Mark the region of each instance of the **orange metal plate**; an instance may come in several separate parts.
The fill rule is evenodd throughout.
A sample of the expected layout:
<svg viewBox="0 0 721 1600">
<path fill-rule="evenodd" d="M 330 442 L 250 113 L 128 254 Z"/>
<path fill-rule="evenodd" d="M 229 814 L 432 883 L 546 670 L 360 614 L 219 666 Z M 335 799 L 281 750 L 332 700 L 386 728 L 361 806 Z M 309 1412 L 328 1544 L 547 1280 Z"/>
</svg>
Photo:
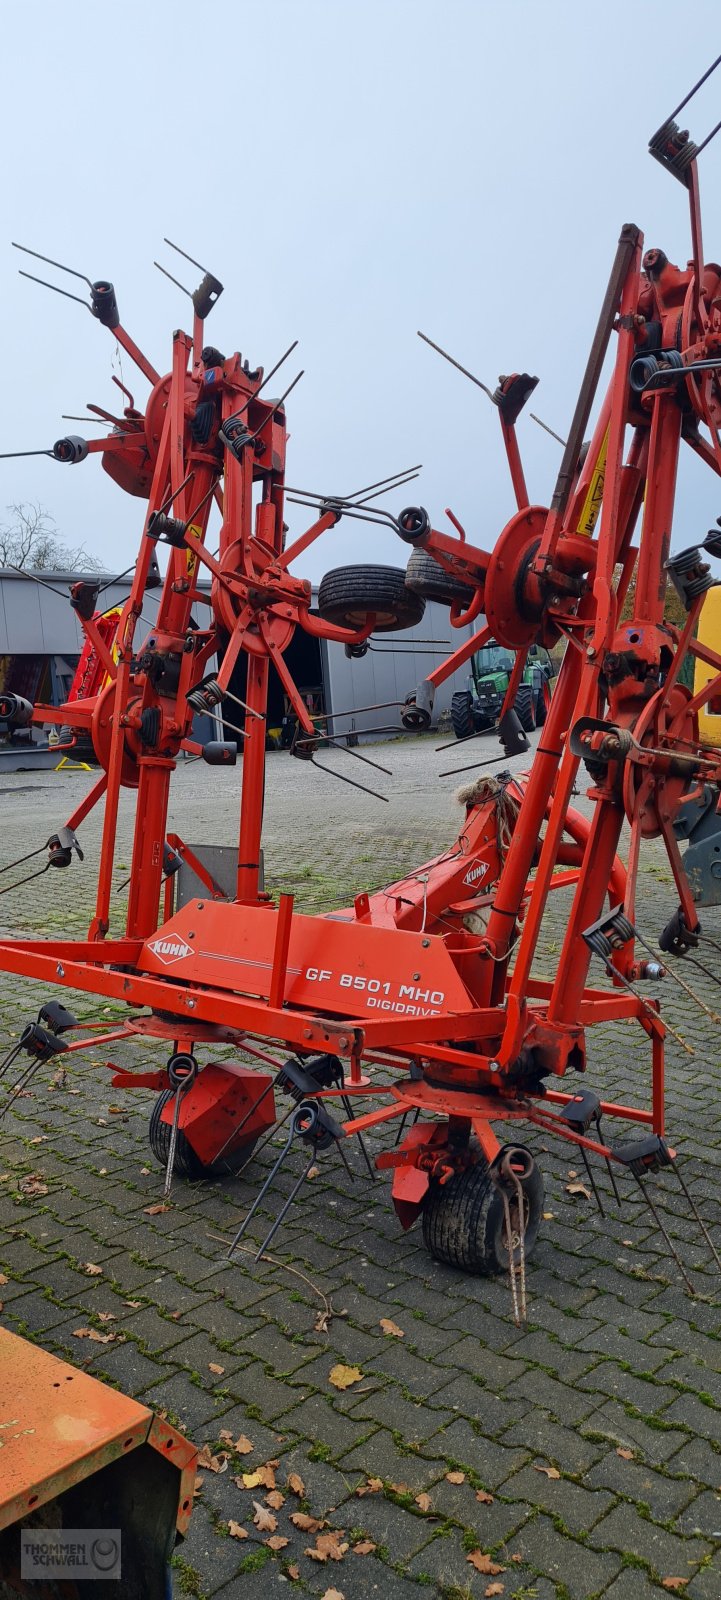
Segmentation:
<svg viewBox="0 0 721 1600">
<path fill-rule="evenodd" d="M 284 995 L 284 1003 L 357 1019 L 392 1017 L 430 1017 L 473 1010 L 473 1002 L 441 937 L 295 914 L 292 918 Z M 139 971 L 227 989 L 236 994 L 267 997 L 269 993 L 278 918 L 274 908 L 208 901 L 191 901 L 147 940 L 138 959 Z"/>
<path fill-rule="evenodd" d="M 179 1493 L 187 1499 L 187 1467 L 195 1451 L 165 1423 L 160 1431 L 151 1410 L 0 1327 L 0 1529 L 8 1527 L 31 1511 L 148 1440 L 165 1455 L 178 1444 L 173 1459 L 186 1478 Z M 188 1520 L 181 1503 L 179 1523 Z M 149 1437 L 154 1426 L 158 1437 Z"/>
</svg>

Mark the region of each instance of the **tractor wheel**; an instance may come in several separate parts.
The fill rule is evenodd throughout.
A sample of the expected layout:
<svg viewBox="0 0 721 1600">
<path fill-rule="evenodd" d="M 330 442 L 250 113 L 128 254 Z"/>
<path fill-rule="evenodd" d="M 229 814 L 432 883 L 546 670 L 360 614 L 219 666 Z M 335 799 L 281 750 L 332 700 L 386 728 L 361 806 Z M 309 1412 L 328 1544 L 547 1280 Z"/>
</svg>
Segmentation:
<svg viewBox="0 0 721 1600">
<path fill-rule="evenodd" d="M 487 1163 L 482 1158 L 476 1163 L 443 1184 L 432 1182 L 421 1215 L 424 1244 L 434 1259 L 469 1273 L 488 1276 L 508 1271 L 509 1264 L 503 1200 L 490 1176 Z M 534 1160 L 527 1178 L 522 1179 L 525 1203 L 525 1257 L 529 1258 L 535 1245 L 542 1215 L 544 1191 L 542 1175 Z M 515 1198 L 510 1198 L 510 1211 L 515 1241 L 518 1206 Z M 519 1261 L 519 1247 L 516 1241 L 513 1254 L 514 1264 Z"/>
<path fill-rule="evenodd" d="M 177 1132 L 173 1169 L 174 1175 L 193 1181 L 227 1174 L 228 1168 L 223 1163 L 217 1173 L 215 1166 L 203 1163 L 194 1151 L 183 1130 L 179 1128 Z M 149 1140 L 151 1149 L 156 1159 L 163 1168 L 167 1168 L 170 1144 L 171 1126 L 160 1119 L 163 1109 L 174 1097 L 174 1091 L 166 1090 L 161 1092 L 156 1101 L 151 1116 L 149 1127 Z M 234 1158 L 241 1151 L 245 1160 L 250 1155 L 257 1140 L 255 1135 L 246 1145 L 232 1149 Z"/>
<path fill-rule="evenodd" d="M 317 609 L 323 619 L 341 627 L 355 629 L 364 627 L 369 613 L 375 614 L 374 631 L 394 631 L 413 627 L 421 621 L 425 610 L 425 600 L 406 587 L 404 570 L 376 565 L 338 567 L 326 573 L 320 583 Z"/>
<path fill-rule="evenodd" d="M 514 709 L 519 718 L 522 727 L 525 732 L 532 732 L 537 724 L 534 716 L 533 697 L 533 690 L 530 684 L 523 683 L 519 687 L 515 698 Z"/>
<path fill-rule="evenodd" d="M 459 691 L 452 696 L 451 707 L 451 718 L 455 736 L 459 739 L 465 738 L 474 732 L 473 706 L 473 699 L 469 691 Z"/>
<path fill-rule="evenodd" d="M 405 581 L 407 588 L 424 599 L 449 605 L 456 600 L 467 607 L 473 598 L 475 590 L 444 569 L 428 552 L 421 548 L 416 548 L 411 553 L 406 570 Z"/>
</svg>

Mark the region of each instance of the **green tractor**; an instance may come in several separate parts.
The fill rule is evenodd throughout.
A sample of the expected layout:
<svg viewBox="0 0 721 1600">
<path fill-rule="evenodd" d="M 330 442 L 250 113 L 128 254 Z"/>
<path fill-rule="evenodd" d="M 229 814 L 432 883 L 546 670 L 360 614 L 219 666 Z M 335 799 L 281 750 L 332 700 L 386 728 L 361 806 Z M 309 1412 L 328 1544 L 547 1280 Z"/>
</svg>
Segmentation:
<svg viewBox="0 0 721 1600">
<path fill-rule="evenodd" d="M 460 739 L 497 725 L 515 659 L 513 651 L 492 641 L 473 655 L 467 689 L 454 693 L 451 703 L 451 717 L 455 736 Z M 524 731 L 528 733 L 545 723 L 550 697 L 553 668 L 549 654 L 543 647 L 533 646 L 529 651 L 523 679 L 517 690 L 513 708 L 518 716 Z"/>
</svg>

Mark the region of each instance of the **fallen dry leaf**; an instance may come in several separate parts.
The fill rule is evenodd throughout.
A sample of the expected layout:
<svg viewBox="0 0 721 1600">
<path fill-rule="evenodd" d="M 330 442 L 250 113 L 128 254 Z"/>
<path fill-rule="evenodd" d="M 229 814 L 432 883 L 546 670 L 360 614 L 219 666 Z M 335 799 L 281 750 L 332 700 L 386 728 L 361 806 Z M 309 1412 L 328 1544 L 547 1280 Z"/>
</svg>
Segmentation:
<svg viewBox="0 0 721 1600">
<path fill-rule="evenodd" d="M 621 1243 L 624 1247 L 631 1248 L 633 1247 L 634 1241 L 630 1239 L 622 1239 Z"/>
<path fill-rule="evenodd" d="M 27 1143 L 32 1146 L 37 1145 L 42 1142 L 46 1142 L 49 1136 L 38 1135 L 32 1138 Z"/>
<path fill-rule="evenodd" d="M 307 1548 L 304 1553 L 314 1560 L 324 1562 L 329 1559 L 337 1562 L 342 1560 L 349 1548 L 348 1543 L 343 1540 L 343 1534 L 341 1530 L 332 1530 L 328 1533 L 317 1535 L 315 1548 Z"/>
<path fill-rule="evenodd" d="M 422 1492 L 415 1496 L 415 1503 L 423 1513 L 428 1512 L 431 1508 L 431 1498 L 429 1494 L 425 1492 Z"/>
<path fill-rule="evenodd" d="M 358 1486 L 355 1491 L 356 1497 L 362 1497 L 368 1494 L 377 1493 L 383 1489 L 383 1480 L 379 1478 L 369 1477 L 365 1483 Z"/>
<path fill-rule="evenodd" d="M 567 1175 L 570 1181 L 576 1179 L 578 1175 L 576 1169 L 569 1169 Z"/>
<path fill-rule="evenodd" d="M 110 1105 L 108 1108 L 108 1114 L 119 1115 L 125 1114 L 125 1110 L 122 1106 Z"/>
<path fill-rule="evenodd" d="M 267 1494 L 266 1499 L 266 1503 L 274 1510 L 279 1510 L 285 1502 L 285 1497 L 280 1491 L 276 1489 Z"/>
<path fill-rule="evenodd" d="M 101 1266 L 89 1262 L 79 1263 L 79 1269 L 84 1275 L 93 1276 L 102 1275 L 103 1270 Z"/>
<path fill-rule="evenodd" d="M 622 1460 L 634 1460 L 634 1452 L 630 1449 L 623 1447 L 617 1447 L 616 1453 Z"/>
<path fill-rule="evenodd" d="M 494 1582 L 487 1586 L 484 1592 L 485 1597 L 491 1597 L 503 1594 L 505 1586 L 501 1583 Z"/>
<path fill-rule="evenodd" d="M 345 1600 L 345 1596 L 341 1592 L 334 1588 L 329 1588 L 320 1599 L 323 1600 Z"/>
<path fill-rule="evenodd" d="M 0 1285 L 6 1285 L 9 1281 L 8 1277 L 4 1274 L 0 1272 Z"/>
<path fill-rule="evenodd" d="M 228 1462 L 228 1456 L 227 1452 L 220 1452 L 217 1456 L 212 1453 L 209 1446 L 205 1443 L 200 1452 L 198 1458 L 198 1467 L 209 1470 L 215 1473 L 223 1473 L 227 1470 Z"/>
<path fill-rule="evenodd" d="M 306 1175 L 306 1180 L 312 1180 L 318 1177 L 320 1173 L 320 1169 L 317 1165 L 313 1165 L 309 1170 Z"/>
<path fill-rule="evenodd" d="M 147 1175 L 151 1175 L 151 1169 L 147 1167 L 142 1167 L 140 1170 L 140 1175 L 146 1176 Z"/>
<path fill-rule="evenodd" d="M 341 1391 L 345 1390 L 360 1381 L 363 1375 L 360 1369 L 356 1366 L 350 1366 L 339 1362 L 330 1370 L 329 1381 L 332 1386 Z"/>
<path fill-rule="evenodd" d="M 551 1211 L 543 1211 L 543 1220 L 553 1220 L 556 1214 Z"/>
<path fill-rule="evenodd" d="M 559 1470 L 555 1467 L 539 1464 L 533 1464 L 533 1470 L 546 1475 L 548 1479 L 556 1480 L 560 1479 L 561 1475 Z"/>
<path fill-rule="evenodd" d="M 49 1193 L 48 1185 L 41 1181 L 42 1175 L 35 1175 L 31 1174 L 19 1183 L 19 1191 L 28 1198 L 43 1197 Z"/>
<path fill-rule="evenodd" d="M 152 1216 L 164 1213 L 170 1210 L 171 1206 L 168 1204 L 160 1202 L 152 1205 L 143 1209 L 143 1213 Z"/>
<path fill-rule="evenodd" d="M 73 1336 L 79 1338 L 86 1338 L 94 1342 L 105 1344 L 116 1341 L 117 1336 L 113 1332 L 103 1334 L 96 1330 L 91 1328 L 80 1328 L 73 1331 Z"/>
<path fill-rule="evenodd" d="M 269 1463 L 258 1468 L 251 1473 L 244 1473 L 242 1476 L 244 1488 L 250 1489 L 262 1486 L 270 1490 L 274 1489 L 276 1485 L 275 1472 Z"/>
<path fill-rule="evenodd" d="M 489 1505 L 494 1503 L 494 1496 L 491 1494 L 483 1490 L 476 1491 L 476 1500 L 480 1503 Z"/>
<path fill-rule="evenodd" d="M 405 1495 L 410 1492 L 408 1484 L 403 1483 L 389 1483 L 389 1489 L 398 1495 Z"/>
<path fill-rule="evenodd" d="M 301 1477 L 296 1473 L 291 1473 L 288 1477 L 287 1482 L 287 1486 L 291 1492 L 302 1498 L 305 1492 L 305 1485 Z"/>
<path fill-rule="evenodd" d="M 113 1313 L 105 1311 L 97 1313 L 99 1320 L 103 1323 L 108 1323 L 117 1319 Z"/>
<path fill-rule="evenodd" d="M 325 1522 L 321 1519 L 316 1518 L 311 1515 L 304 1513 L 297 1512 L 290 1515 L 290 1520 L 300 1531 L 308 1533 L 317 1533 L 325 1526 Z"/>
<path fill-rule="evenodd" d="M 293 1581 L 298 1581 L 300 1578 L 300 1569 L 296 1564 L 292 1564 L 286 1567 L 286 1576 Z"/>
<path fill-rule="evenodd" d="M 225 1371 L 224 1367 L 216 1363 L 208 1363 L 208 1370 L 215 1375 L 223 1375 Z"/>
<path fill-rule="evenodd" d="M 288 1545 L 289 1539 L 283 1536 L 275 1534 L 263 1542 L 274 1551 L 279 1551 Z"/>
<path fill-rule="evenodd" d="M 251 1441 L 245 1435 L 241 1434 L 236 1440 L 233 1447 L 235 1453 L 242 1455 L 252 1453 L 254 1447 Z"/>
<path fill-rule="evenodd" d="M 668 1577 L 662 1580 L 662 1587 L 668 1591 L 676 1592 L 686 1587 L 690 1579 L 681 1577 Z"/>
<path fill-rule="evenodd" d="M 404 1332 L 392 1319 L 381 1318 L 379 1325 L 385 1336 L 403 1339 L 405 1336 Z"/>
<path fill-rule="evenodd" d="M 572 1196 L 580 1195 L 590 1201 L 592 1197 L 591 1193 L 587 1187 L 581 1182 L 574 1182 L 566 1185 L 566 1193 Z"/>
<path fill-rule="evenodd" d="M 125 1300 L 123 1303 L 125 1306 L 133 1309 L 137 1309 L 141 1307 L 142 1302 L 138 1300 Z M 102 1269 L 95 1269 L 99 1271 Z"/>
<path fill-rule="evenodd" d="M 361 1556 L 365 1556 L 375 1551 L 377 1545 L 370 1540 L 366 1539 L 353 1546 L 353 1553 Z"/>
<path fill-rule="evenodd" d="M 266 1532 L 271 1534 L 275 1533 L 278 1525 L 276 1517 L 265 1507 L 259 1502 L 254 1500 L 253 1503 L 255 1513 L 253 1520 L 256 1527 L 262 1532 Z"/>
<path fill-rule="evenodd" d="M 494 1576 L 506 1570 L 504 1566 L 493 1561 L 490 1556 L 478 1549 L 469 1554 L 466 1559 L 477 1571 L 486 1575 Z"/>
<path fill-rule="evenodd" d="M 238 1540 L 248 1539 L 248 1535 L 247 1530 L 235 1521 L 231 1520 L 227 1523 L 229 1535 Z"/>
<path fill-rule="evenodd" d="M 465 1482 L 465 1473 L 458 1471 L 450 1471 L 445 1476 L 447 1482 L 454 1484 L 461 1484 Z"/>
</svg>

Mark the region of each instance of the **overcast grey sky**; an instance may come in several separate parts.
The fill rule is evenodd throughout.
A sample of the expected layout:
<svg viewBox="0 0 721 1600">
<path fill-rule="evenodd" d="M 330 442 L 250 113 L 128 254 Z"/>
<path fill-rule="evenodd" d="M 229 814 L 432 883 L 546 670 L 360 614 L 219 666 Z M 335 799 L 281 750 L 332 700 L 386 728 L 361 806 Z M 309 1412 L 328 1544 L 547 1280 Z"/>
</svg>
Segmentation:
<svg viewBox="0 0 721 1600">
<path fill-rule="evenodd" d="M 41 447 L 82 426 L 60 420 L 90 400 L 115 409 L 114 370 L 144 403 L 148 387 L 108 334 L 78 307 L 18 278 L 13 238 L 116 286 L 122 322 L 162 372 L 169 367 L 172 329 L 187 322 L 188 301 L 151 266 L 157 257 L 192 288 L 194 273 L 161 243 L 167 234 L 221 277 L 226 290 L 207 325 L 209 341 L 269 367 L 295 336 L 305 375 L 289 402 L 289 482 L 340 494 L 418 460 L 424 463 L 421 483 L 392 501 L 421 500 L 439 526 L 449 504 L 475 540 L 490 546 L 513 507 L 495 412 L 483 395 L 415 338 L 421 327 L 493 386 L 500 372 L 526 369 L 542 379 L 531 405 L 561 434 L 567 429 L 620 226 L 632 220 L 674 260 L 685 262 L 690 251 L 685 190 L 647 156 L 648 137 L 720 50 L 721 16 L 716 0 L 681 9 L 676 0 L 607 0 L 596 8 L 566 0 L 268 0 L 199 5 L 197 0 L 129 0 L 113 5 L 2 4 L 5 228 L 0 250 L 5 333 L 1 449 Z M 47 507 L 68 543 L 83 542 L 116 571 L 133 559 L 142 523 L 142 503 L 121 494 L 94 459 L 70 468 L 42 459 L 1 463 L 0 505 L 34 498 Z M 346 520 L 304 558 L 303 571 L 314 578 L 339 561 L 370 559 L 405 564 L 406 549 L 392 536 Z M 719 481 L 686 451 L 673 542 L 691 542 L 721 510 Z M 560 448 L 524 416 L 519 430 L 532 500 L 548 503 Z M 721 259 L 721 136 L 700 159 L 707 259 Z M 689 109 L 690 130 L 698 140 L 721 116 L 721 68 Z M 288 508 L 294 531 L 305 525 L 304 512 Z"/>
</svg>

